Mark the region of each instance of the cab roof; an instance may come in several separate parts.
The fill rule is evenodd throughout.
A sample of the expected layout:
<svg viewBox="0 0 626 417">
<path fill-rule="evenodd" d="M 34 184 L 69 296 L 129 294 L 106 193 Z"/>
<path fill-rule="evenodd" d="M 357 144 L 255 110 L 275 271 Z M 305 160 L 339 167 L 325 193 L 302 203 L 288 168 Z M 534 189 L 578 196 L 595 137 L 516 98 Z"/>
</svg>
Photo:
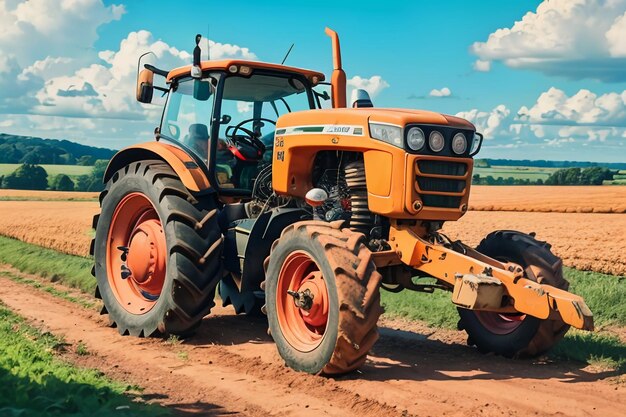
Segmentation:
<svg viewBox="0 0 626 417">
<path fill-rule="evenodd" d="M 201 61 L 201 68 L 203 71 L 216 70 L 228 71 L 228 68 L 233 65 L 240 66 L 247 66 L 253 69 L 265 69 L 291 73 L 300 74 L 310 80 L 315 76 L 318 78 L 318 82 L 324 81 L 325 77 L 323 73 L 315 71 L 299 68 L 257 61 L 237 60 L 229 59 L 231 60 L 217 60 Z M 189 75 L 191 71 L 191 65 L 188 65 L 171 70 L 168 74 L 167 79 L 168 84 L 174 79 Z"/>
</svg>

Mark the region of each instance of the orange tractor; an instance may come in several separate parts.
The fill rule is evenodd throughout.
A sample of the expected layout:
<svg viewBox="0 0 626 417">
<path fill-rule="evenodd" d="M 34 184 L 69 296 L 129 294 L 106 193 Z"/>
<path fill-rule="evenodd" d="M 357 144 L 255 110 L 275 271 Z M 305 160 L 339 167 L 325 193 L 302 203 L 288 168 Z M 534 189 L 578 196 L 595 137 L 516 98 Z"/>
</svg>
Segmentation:
<svg viewBox="0 0 626 417">
<path fill-rule="evenodd" d="M 439 231 L 445 221 L 456 221 L 467 212 L 474 156 L 480 149 L 482 137 L 471 123 L 460 118 L 427 111 L 375 108 L 365 91 L 356 91 L 349 109 L 346 105 L 346 76 L 342 70 L 338 34 L 326 28 L 332 40 L 334 67 L 329 93 L 320 91 L 323 73 L 275 64 L 237 60 L 201 60 L 197 35 L 193 65 L 167 71 L 145 64 L 137 76 L 137 100 L 149 104 L 156 93 L 167 98 L 155 141 L 131 146 L 114 155 L 104 175 L 105 189 L 100 196 L 101 213 L 93 219 L 96 235 L 92 244 L 98 295 L 104 302 L 103 310 L 122 335 L 190 334 L 211 311 L 217 290 L 224 305 L 232 304 L 238 314 L 267 315 L 269 329 L 281 356 L 291 368 L 312 373 L 339 374 L 359 368 L 378 337 L 377 322 L 382 311 L 379 290 L 449 291 L 460 315 L 459 328 L 468 332 L 468 341 L 482 351 L 513 357 L 540 354 L 557 342 L 570 326 L 591 331 L 594 317 L 581 297 L 568 292 L 560 259 L 550 252 L 550 245 L 518 231 L 496 231 L 485 237 L 476 249 L 450 239 Z M 165 84 L 155 85 L 154 76 L 165 76 Z"/>
</svg>

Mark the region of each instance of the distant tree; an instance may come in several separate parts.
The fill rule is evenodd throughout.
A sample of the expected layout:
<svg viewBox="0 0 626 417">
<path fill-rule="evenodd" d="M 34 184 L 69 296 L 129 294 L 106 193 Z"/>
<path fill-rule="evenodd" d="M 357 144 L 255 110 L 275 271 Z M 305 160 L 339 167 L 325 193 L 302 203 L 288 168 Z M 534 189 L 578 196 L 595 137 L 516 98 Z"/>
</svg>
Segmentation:
<svg viewBox="0 0 626 417">
<path fill-rule="evenodd" d="M 48 175 L 44 168 L 31 164 L 23 164 L 12 173 L 5 177 L 3 181 L 3 188 L 13 189 L 44 190 L 48 187 L 48 183 L 47 179 Z"/>
<path fill-rule="evenodd" d="M 590 167 L 582 170 L 581 175 L 581 183 L 588 185 L 602 185 L 604 180 L 613 180 L 613 173 L 608 169 L 600 167 Z"/>
<path fill-rule="evenodd" d="M 1 175 L 0 178 L 0 189 L 3 188 L 2 186 L 4 179 L 4 175 Z"/>
<path fill-rule="evenodd" d="M 480 174 L 474 174 L 472 178 L 472 183 L 475 184 L 480 184 L 481 179 Z"/>
<path fill-rule="evenodd" d="M 503 182 L 507 185 L 514 185 L 515 183 L 515 178 L 513 177 L 509 177 Z"/>
<path fill-rule="evenodd" d="M 77 191 L 88 191 L 89 187 L 90 186 L 92 181 L 92 177 L 89 175 L 82 175 L 76 178 L 75 187 L 74 189 Z"/>
<path fill-rule="evenodd" d="M 36 147 L 25 154 L 20 161 L 20 163 L 34 165 L 42 163 L 46 161 L 46 155 L 42 151 L 40 147 Z"/>
<path fill-rule="evenodd" d="M 496 183 L 496 181 L 493 176 L 490 175 L 486 177 L 486 181 L 487 185 L 495 185 Z"/>
<path fill-rule="evenodd" d="M 542 179 L 540 178 L 536 180 L 535 184 L 538 185 L 544 185 L 544 183 Z"/>
<path fill-rule="evenodd" d="M 95 160 L 96 159 L 92 156 L 88 155 L 83 155 L 76 161 L 77 165 L 86 166 L 90 166 L 94 164 Z"/>
<path fill-rule="evenodd" d="M 74 191 L 75 185 L 71 178 L 65 174 L 60 174 L 53 178 L 51 189 L 59 191 Z"/>
</svg>

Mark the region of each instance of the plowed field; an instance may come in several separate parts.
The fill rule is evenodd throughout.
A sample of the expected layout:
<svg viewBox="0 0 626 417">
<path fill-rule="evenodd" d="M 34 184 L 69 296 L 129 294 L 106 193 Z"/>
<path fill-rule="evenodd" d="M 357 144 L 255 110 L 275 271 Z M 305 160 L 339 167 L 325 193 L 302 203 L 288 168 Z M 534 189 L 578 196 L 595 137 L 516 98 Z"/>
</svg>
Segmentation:
<svg viewBox="0 0 626 417">
<path fill-rule="evenodd" d="M 470 211 L 460 221 L 445 223 L 444 230 L 452 239 L 459 239 L 474 246 L 489 232 L 499 229 L 510 229 L 537 233 L 537 238 L 550 242 L 555 253 L 563 258 L 565 265 L 580 269 L 626 276 L 626 214 L 617 214 L 621 207 L 626 207 L 626 187 L 613 186 L 599 187 L 474 187 L 471 201 L 476 207 L 498 211 Z M 91 218 L 99 211 L 97 202 L 89 201 L 0 201 L 0 234 L 75 255 L 87 256 L 92 235 Z M 585 198 L 605 212 L 613 210 L 613 214 L 583 212 L 584 206 L 574 206 L 575 202 Z M 486 200 L 487 191 L 496 202 L 489 207 L 480 205 Z M 562 205 L 560 211 L 546 212 L 559 201 Z M 514 211 L 502 211 L 515 208 L 536 212 Z M 50 193 L 54 195 L 64 195 L 69 193 Z M 2 190 L 0 197 L 8 191 Z M 528 201 L 523 205 L 524 197 Z"/>
</svg>

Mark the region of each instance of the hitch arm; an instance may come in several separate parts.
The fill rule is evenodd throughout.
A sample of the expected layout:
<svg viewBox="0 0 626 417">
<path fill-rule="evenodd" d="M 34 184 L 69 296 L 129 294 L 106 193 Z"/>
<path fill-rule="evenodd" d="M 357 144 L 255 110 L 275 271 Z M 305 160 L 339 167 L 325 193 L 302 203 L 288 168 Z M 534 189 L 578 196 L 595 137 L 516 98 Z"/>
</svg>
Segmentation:
<svg viewBox="0 0 626 417">
<path fill-rule="evenodd" d="M 566 323 L 583 330 L 593 330 L 593 315 L 582 297 L 548 285 L 539 284 L 522 276 L 520 271 L 508 264 L 504 264 L 481 254 L 475 253 L 476 257 L 468 256 L 476 251 L 470 250 L 465 255 L 439 244 L 435 244 L 425 241 L 409 227 L 395 224 L 390 228 L 389 242 L 403 263 L 454 286 L 458 276 L 467 275 L 487 275 L 500 281 L 510 301 L 510 306 L 502 306 L 502 308 L 489 308 L 489 311 L 510 312 L 512 306 L 516 311 L 542 319 L 556 318 L 560 317 Z"/>
</svg>

